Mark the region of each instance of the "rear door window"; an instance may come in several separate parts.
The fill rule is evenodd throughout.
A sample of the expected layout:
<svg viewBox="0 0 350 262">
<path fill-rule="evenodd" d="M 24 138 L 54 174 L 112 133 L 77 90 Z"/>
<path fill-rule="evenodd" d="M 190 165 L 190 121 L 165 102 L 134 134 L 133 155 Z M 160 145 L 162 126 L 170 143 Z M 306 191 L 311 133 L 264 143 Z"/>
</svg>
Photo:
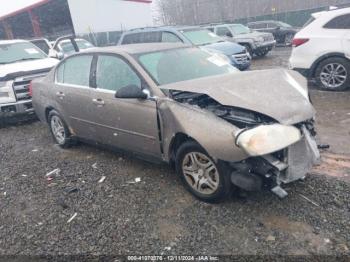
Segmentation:
<svg viewBox="0 0 350 262">
<path fill-rule="evenodd" d="M 93 56 L 89 55 L 90 56 L 86 55 L 82 56 L 77 56 L 69 58 L 63 63 L 59 67 L 57 71 L 56 79 L 58 83 L 68 84 L 73 85 L 84 86 L 89 87 L 90 73 L 91 65 Z"/>
<path fill-rule="evenodd" d="M 108 55 L 99 55 L 97 63 L 96 80 L 97 88 L 112 91 L 117 91 L 124 87 L 133 85 L 139 87 L 141 90 L 141 80 L 135 72 L 130 66 L 129 64 L 122 59 L 116 56 Z"/>
<path fill-rule="evenodd" d="M 350 14 L 345 14 L 347 15 L 342 15 L 335 18 L 328 22 L 324 27 L 324 28 L 331 29 L 350 29 Z"/>
</svg>

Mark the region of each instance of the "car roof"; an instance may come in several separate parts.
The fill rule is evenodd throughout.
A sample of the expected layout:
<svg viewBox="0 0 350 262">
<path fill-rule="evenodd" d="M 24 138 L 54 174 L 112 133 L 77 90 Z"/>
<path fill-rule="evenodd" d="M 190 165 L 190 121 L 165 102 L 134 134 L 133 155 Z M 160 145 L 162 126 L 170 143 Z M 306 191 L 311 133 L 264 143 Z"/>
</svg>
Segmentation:
<svg viewBox="0 0 350 262">
<path fill-rule="evenodd" d="M 0 40 L 0 44 L 8 44 L 23 43 L 28 43 L 29 41 L 18 39 L 14 40 Z"/>
<path fill-rule="evenodd" d="M 192 29 L 204 29 L 200 26 L 190 26 L 178 25 L 176 26 L 166 26 L 152 27 L 136 28 L 125 32 L 124 34 L 129 34 L 145 32 L 150 32 L 169 31 L 176 31 Z"/>
<path fill-rule="evenodd" d="M 317 18 L 321 16 L 326 15 L 330 17 L 346 14 L 350 13 L 350 7 L 348 8 L 341 8 L 328 11 L 323 11 L 315 13 L 314 13 L 311 15 L 315 18 Z"/>
<path fill-rule="evenodd" d="M 281 21 L 273 20 L 262 20 L 260 21 L 250 22 L 247 24 L 253 24 L 262 23 L 273 22 L 276 23 L 274 22 L 279 22 Z"/>
<path fill-rule="evenodd" d="M 141 43 L 143 44 L 138 44 L 122 45 L 118 46 L 102 47 L 88 49 L 88 51 L 84 51 L 84 53 L 94 53 L 98 52 L 115 53 L 125 53 L 133 55 L 134 54 L 148 53 L 167 50 L 176 49 L 180 48 L 193 47 L 190 45 L 186 45 L 182 43 Z"/>
</svg>

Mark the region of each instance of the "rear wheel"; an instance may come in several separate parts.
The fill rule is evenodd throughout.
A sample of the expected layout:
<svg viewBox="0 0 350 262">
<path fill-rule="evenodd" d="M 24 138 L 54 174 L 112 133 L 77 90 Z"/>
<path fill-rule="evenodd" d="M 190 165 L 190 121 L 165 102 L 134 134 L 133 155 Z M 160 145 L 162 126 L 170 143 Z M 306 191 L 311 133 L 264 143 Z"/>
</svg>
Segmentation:
<svg viewBox="0 0 350 262">
<path fill-rule="evenodd" d="M 191 192 L 194 196 L 203 201 L 208 202 L 218 202 L 223 200 L 228 196 L 231 191 L 232 185 L 230 179 L 230 171 L 226 164 L 220 161 L 216 163 L 199 144 L 193 141 L 188 141 L 181 145 L 176 154 L 176 171 L 180 176 L 187 190 Z"/>
<path fill-rule="evenodd" d="M 350 87 L 350 62 L 344 58 L 338 57 L 332 57 L 327 59 L 326 59 L 319 64 L 316 69 L 315 76 L 318 86 L 325 90 L 334 91 L 343 91 Z"/>
<path fill-rule="evenodd" d="M 64 121 L 57 111 L 54 110 L 50 111 L 50 112 L 48 117 L 50 130 L 56 143 L 61 147 L 64 148 L 70 147 L 72 144 L 72 139 L 68 128 Z"/>
</svg>

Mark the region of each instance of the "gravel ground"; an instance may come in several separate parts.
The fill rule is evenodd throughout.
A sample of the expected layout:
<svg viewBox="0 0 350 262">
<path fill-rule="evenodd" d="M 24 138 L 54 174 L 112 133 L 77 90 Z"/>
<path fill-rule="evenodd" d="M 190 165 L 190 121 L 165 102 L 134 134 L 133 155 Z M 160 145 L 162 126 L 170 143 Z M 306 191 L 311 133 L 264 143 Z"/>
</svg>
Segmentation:
<svg viewBox="0 0 350 262">
<path fill-rule="evenodd" d="M 100 255 L 170 254 L 261 255 L 321 255 L 350 254 L 350 180 L 349 111 L 349 92 L 338 95 L 312 90 L 316 108 L 320 108 L 318 124 L 322 143 L 331 143 L 331 149 L 323 154 L 323 163 L 314 169 L 307 179 L 287 186 L 289 197 L 283 201 L 266 191 L 250 194 L 244 197 L 235 194 L 223 204 L 213 205 L 199 202 L 183 189 L 179 179 L 169 167 L 151 164 L 134 158 L 83 144 L 64 151 L 55 145 L 45 124 L 36 121 L 0 128 L 0 255 L 79 255 L 83 254 Z M 279 48 L 267 57 L 254 62 L 254 69 L 284 66 L 290 50 Z M 61 171 L 50 179 L 44 175 L 58 167 Z M 105 181 L 98 183 L 104 175 Z M 77 215 L 68 223 L 73 214 Z"/>
</svg>

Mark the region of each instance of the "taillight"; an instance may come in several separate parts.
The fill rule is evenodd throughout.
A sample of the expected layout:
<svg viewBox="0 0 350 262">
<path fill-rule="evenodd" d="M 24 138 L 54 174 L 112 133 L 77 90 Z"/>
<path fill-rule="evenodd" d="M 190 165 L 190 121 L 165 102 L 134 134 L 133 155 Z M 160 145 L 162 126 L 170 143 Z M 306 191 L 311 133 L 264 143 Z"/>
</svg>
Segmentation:
<svg viewBox="0 0 350 262">
<path fill-rule="evenodd" d="M 32 90 L 32 82 L 30 82 L 29 86 L 28 90 L 29 88 L 29 94 L 32 98 L 33 93 Z"/>
<path fill-rule="evenodd" d="M 302 45 L 309 41 L 309 39 L 303 38 L 294 38 L 292 43 L 293 47 L 297 47 Z"/>
</svg>

